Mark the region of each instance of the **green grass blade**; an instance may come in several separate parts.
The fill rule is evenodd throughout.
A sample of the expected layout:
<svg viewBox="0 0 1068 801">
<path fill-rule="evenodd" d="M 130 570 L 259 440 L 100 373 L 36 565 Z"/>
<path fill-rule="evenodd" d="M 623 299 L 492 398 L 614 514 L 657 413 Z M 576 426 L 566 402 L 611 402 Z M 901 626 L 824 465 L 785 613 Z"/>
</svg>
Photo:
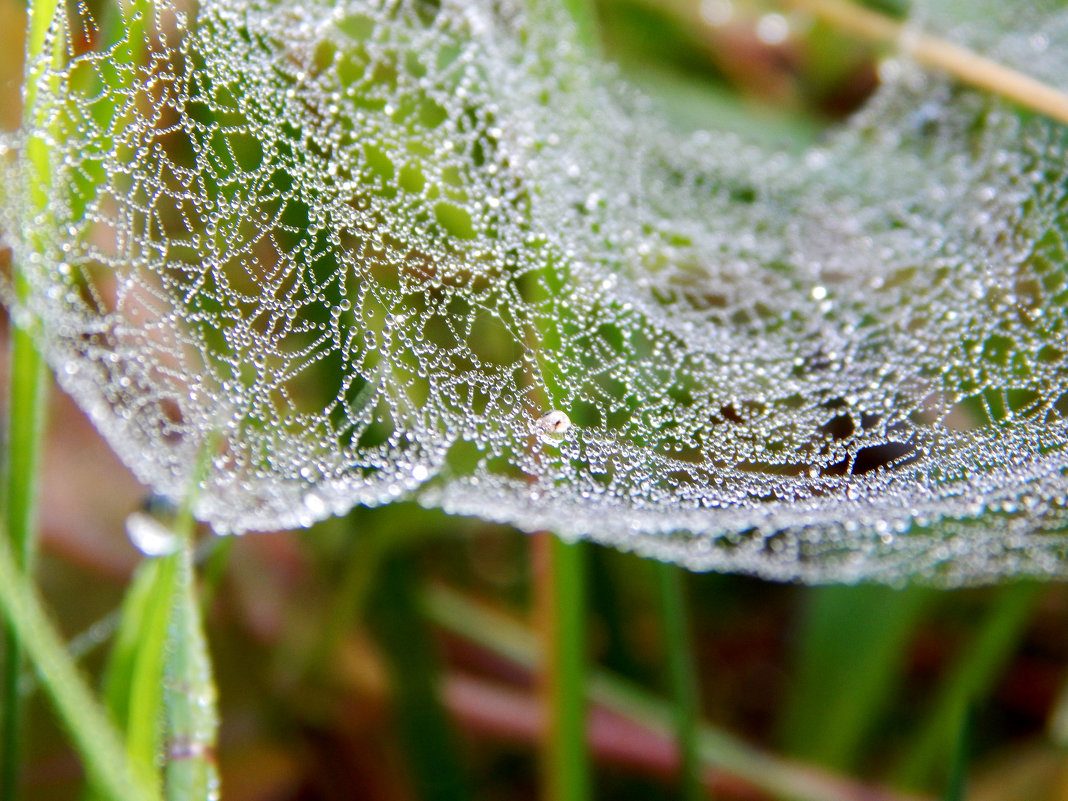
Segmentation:
<svg viewBox="0 0 1068 801">
<path fill-rule="evenodd" d="M 139 567 L 124 599 L 121 621 L 111 653 L 105 679 L 105 701 L 114 721 L 124 735 L 127 754 L 134 769 L 141 773 L 144 781 L 158 784 L 157 760 L 162 744 L 160 725 L 163 715 L 163 667 L 177 568 L 177 555 L 148 560 Z M 99 788 L 92 788 L 86 798 L 95 801 L 102 795 Z"/>
<path fill-rule="evenodd" d="M 29 6 L 30 15 L 27 36 L 27 58 L 28 62 L 42 53 L 46 40 L 49 27 L 53 24 L 59 4 L 58 0 L 34 0 Z M 28 83 L 26 89 L 27 106 L 31 106 L 36 87 L 33 83 Z"/>
<path fill-rule="evenodd" d="M 877 725 L 899 679 L 909 641 L 916 624 L 934 596 L 932 591 L 922 588 L 895 589 L 871 585 L 847 587 L 824 587 L 805 590 L 809 603 L 800 629 L 796 665 L 796 681 L 785 713 L 782 740 L 787 753 L 840 770 L 853 770 L 867 737 Z"/>
<path fill-rule="evenodd" d="M 31 333 L 20 329 L 12 333 L 12 369 L 8 429 L 10 436 L 4 491 L 4 522 L 12 541 L 13 555 L 19 568 L 28 573 L 32 560 L 38 466 L 46 401 L 47 369 L 36 350 Z M 57 114 L 49 123 L 49 112 L 38 107 L 38 95 L 41 85 L 42 54 L 50 47 L 52 66 L 62 66 L 67 56 L 67 16 L 57 0 L 36 0 L 30 5 L 27 38 L 27 74 L 24 81 L 24 116 L 33 134 L 27 143 L 25 157 L 31 174 L 30 203 L 39 211 L 47 213 L 48 192 L 53 180 L 48 136 L 62 136 L 64 114 Z M 18 677 L 21 671 L 21 647 L 13 630 L 5 633 L 3 685 L 0 689 L 0 798 L 14 799 L 17 793 L 20 732 L 20 704 L 18 696 Z M 50 233 L 48 224 L 38 224 L 32 235 L 34 247 L 43 251 Z M 27 288 L 21 265 L 15 265 L 13 283 L 17 299 L 24 298 Z M 85 208 L 76 187 L 70 186 L 74 207 Z M 126 23 L 126 12 L 113 12 L 115 27 Z M 134 56 L 117 47 L 114 57 L 125 62 Z M 60 90 L 57 77 L 50 78 L 53 103 Z M 140 1 L 133 6 L 140 12 L 138 19 L 144 19 L 147 6 Z M 144 37 L 134 30 L 126 41 L 141 43 Z"/>
<path fill-rule="evenodd" d="M 123 603 L 122 618 L 106 676 L 106 697 L 111 713 L 125 735 L 128 757 L 145 782 L 161 787 L 168 801 L 204 801 L 218 797 L 218 779 L 214 759 L 215 738 L 218 726 L 213 678 L 201 618 L 202 605 L 196 591 L 194 567 L 194 522 L 191 511 L 216 443 L 214 436 L 205 444 L 190 484 L 190 490 L 170 529 L 160 535 L 173 537 L 174 553 L 145 561 L 138 570 Z"/>
<path fill-rule="evenodd" d="M 950 773 L 947 788 L 943 797 L 944 801 L 965 801 L 967 792 L 967 782 L 968 766 L 970 761 L 975 719 L 974 708 L 970 707 L 965 711 L 962 721 L 950 767 Z"/>
<path fill-rule="evenodd" d="M 1030 583 L 1006 585 L 998 590 L 990 612 L 971 643 L 952 668 L 938 693 L 929 716 L 903 759 L 897 778 L 903 786 L 921 788 L 945 779 L 944 768 L 952 758 L 952 746 L 961 730 L 969 706 L 977 699 L 985 697 L 996 680 L 1023 632 L 1042 590 L 1041 585 Z"/>
<path fill-rule="evenodd" d="M 393 693 L 394 714 L 417 796 L 424 801 L 463 801 L 470 797 L 455 736 L 441 701 L 439 689 L 440 670 L 419 600 L 416 575 L 410 562 L 403 554 L 392 553 L 379 563 L 378 582 L 371 599 L 370 622 L 388 664 Z"/>
<path fill-rule="evenodd" d="M 202 617 L 203 606 L 197 592 L 194 565 L 194 544 L 195 522 L 193 512 L 200 490 L 211 471 L 220 436 L 216 430 L 207 436 L 189 481 L 188 491 L 171 529 L 180 548 L 171 558 L 177 560 L 167 630 L 167 645 L 163 676 L 164 732 L 163 764 L 164 794 L 167 801 L 216 801 L 220 794 L 215 752 L 219 725 L 217 695 Z"/>
<path fill-rule="evenodd" d="M 164 725 L 167 741 L 163 750 L 165 798 L 169 801 L 213 801 L 219 797 L 219 781 L 215 759 L 218 719 L 216 696 L 209 653 L 201 618 L 201 606 L 196 592 L 193 559 L 192 521 L 189 517 L 184 526 L 177 526 L 183 545 L 175 557 L 176 567 L 163 678 Z"/>
<path fill-rule="evenodd" d="M 542 797 L 554 801 L 584 801 L 592 796 L 587 738 L 586 695 L 587 689 L 586 620 L 587 598 L 585 583 L 585 547 L 583 543 L 567 543 L 545 531 L 534 535 L 535 561 L 534 579 L 541 650 L 540 676 L 543 710 L 547 722 L 543 735 L 542 758 Z"/>
<path fill-rule="evenodd" d="M 43 679 L 42 684 L 79 752 L 89 774 L 110 801 L 160 801 L 156 787 L 144 782 L 143 777 L 130 769 L 120 736 L 76 669 L 61 638 L 49 620 L 34 587 L 19 570 L 6 537 L 0 537 L 0 610 L 20 639 L 27 656 Z"/>
<path fill-rule="evenodd" d="M 533 536 L 535 602 L 542 649 L 540 672 L 543 712 L 546 721 L 541 758 L 542 796 L 551 801 L 583 801 L 592 795 L 587 739 L 586 700 L 586 635 L 587 597 L 584 545 L 566 543 L 545 531 Z M 540 37 L 537 55 L 547 64 L 568 60 L 579 63 L 599 56 L 601 48 L 595 0 L 530 0 L 525 9 L 532 22 L 549 22 L 556 38 Z M 561 6 L 573 23 L 572 27 L 558 25 Z"/>
<path fill-rule="evenodd" d="M 12 331 L 11 369 L 8 424 L 9 442 L 3 488 L 4 506 L 3 515 L 15 566 L 23 575 L 31 575 L 35 548 L 39 465 L 47 403 L 47 370 L 29 334 L 21 329 Z M 17 629 L 8 625 L 4 628 L 2 683 L 0 693 L 0 798 L 13 799 L 18 798 L 20 747 L 22 736 L 22 704 L 19 691 L 19 681 L 23 668 L 23 649 Z"/>
<path fill-rule="evenodd" d="M 608 669 L 637 681 L 650 678 L 648 666 L 638 655 L 633 635 L 634 607 L 645 609 L 652 598 L 656 597 L 656 587 L 647 588 L 642 578 L 648 573 L 650 562 L 635 555 L 600 547 L 589 548 L 589 558 L 587 564 L 587 585 L 590 619 L 599 631 L 597 658 L 599 663 Z"/>
<path fill-rule="evenodd" d="M 685 573 L 675 565 L 659 562 L 654 565 L 657 575 L 661 601 L 665 645 L 676 731 L 676 739 L 679 758 L 680 797 L 685 801 L 696 801 L 703 797 L 700 784 L 697 740 L 699 709 L 698 685 L 693 663 L 693 648 L 684 590 Z"/>
<path fill-rule="evenodd" d="M 301 671 L 321 676 L 327 674 L 327 670 L 337 651 L 339 645 L 357 622 L 364 618 L 374 590 L 380 564 L 384 555 L 388 550 L 388 538 L 379 537 L 374 527 L 352 538 L 343 557 L 343 571 L 337 582 L 337 590 L 328 610 L 323 619 L 321 630 L 313 646 L 307 650 L 307 660 Z M 326 521 L 319 526 L 333 525 L 332 521 Z"/>
<path fill-rule="evenodd" d="M 342 566 L 340 576 L 331 580 L 336 589 L 333 599 L 321 620 L 321 628 L 313 644 L 300 655 L 296 673 L 320 677 L 329 676 L 339 646 L 357 623 L 364 618 L 375 587 L 381 560 L 393 551 L 402 551 L 422 542 L 439 538 L 440 530 L 436 522 L 427 518 L 427 509 L 409 503 L 400 503 L 374 509 L 368 518 L 368 508 L 356 508 L 344 519 L 333 518 L 319 523 L 316 528 L 319 532 L 327 531 L 344 543 L 343 550 L 336 555 Z"/>
<path fill-rule="evenodd" d="M 7 428 L 9 438 L 2 491 L 3 503 L 3 522 L 16 569 L 26 576 L 31 573 L 35 539 L 38 472 L 47 400 L 47 370 L 29 332 L 17 327 L 11 333 L 11 368 Z M 13 800 L 18 797 L 19 769 L 22 735 L 22 704 L 19 692 L 19 679 L 23 666 L 23 648 L 17 628 L 12 625 L 4 628 L 0 688 L 0 798 Z M 48 42 L 48 31 L 56 15 L 57 0 L 37 0 L 30 5 L 27 38 L 27 65 L 39 58 Z M 37 182 L 46 186 L 50 179 L 46 148 L 40 143 L 26 155 L 38 173 Z M 32 114 L 37 89 L 36 76 L 28 73 L 25 84 L 24 114 Z M 26 293 L 25 281 L 19 266 L 15 265 L 13 283 L 17 298 L 21 299 Z M 62 59 L 64 36 L 58 34 L 53 49 L 55 59 Z M 44 202 L 38 191 L 34 196 L 39 210 Z"/>
</svg>

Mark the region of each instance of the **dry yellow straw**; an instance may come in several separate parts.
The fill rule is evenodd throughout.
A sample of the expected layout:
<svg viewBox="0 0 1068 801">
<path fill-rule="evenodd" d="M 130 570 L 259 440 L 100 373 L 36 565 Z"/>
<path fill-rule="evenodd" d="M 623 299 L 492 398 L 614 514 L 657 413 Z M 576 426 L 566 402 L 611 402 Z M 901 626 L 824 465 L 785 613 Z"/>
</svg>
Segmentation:
<svg viewBox="0 0 1068 801">
<path fill-rule="evenodd" d="M 896 20 L 844 0 L 782 0 L 785 4 L 809 13 L 843 30 L 865 38 L 894 45 L 922 65 L 944 71 L 964 83 L 991 92 L 1068 125 L 1068 95 L 1037 80 L 952 43 L 912 29 Z"/>
</svg>

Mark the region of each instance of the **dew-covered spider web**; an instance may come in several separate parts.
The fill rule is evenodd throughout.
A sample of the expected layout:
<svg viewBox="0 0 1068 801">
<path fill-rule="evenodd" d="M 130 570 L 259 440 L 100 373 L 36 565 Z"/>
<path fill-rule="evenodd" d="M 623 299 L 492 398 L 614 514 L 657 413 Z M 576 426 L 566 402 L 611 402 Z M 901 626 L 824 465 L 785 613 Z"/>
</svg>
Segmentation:
<svg viewBox="0 0 1068 801">
<path fill-rule="evenodd" d="M 41 57 L 27 68 L 34 97 L 23 128 L 7 138 L 2 223 L 24 286 L 8 286 L 18 320 L 33 329 L 56 374 L 139 478 L 173 499 L 185 494 L 205 447 L 214 458 L 195 510 L 220 533 L 305 526 L 326 516 L 407 497 L 455 513 L 591 539 L 692 567 L 815 581 L 921 577 L 954 584 L 1014 574 L 1068 575 L 1068 266 L 1065 129 L 910 66 L 907 59 L 854 120 L 800 155 L 773 151 L 728 132 L 675 133 L 634 89 L 580 46 L 569 19 L 549 2 L 373 0 L 205 0 L 197 7 L 169 3 L 96 16 L 76 7 L 55 17 Z M 1068 90 L 1068 13 L 1032 3 L 918 3 L 918 24 Z M 564 412 L 571 426 L 543 432 L 535 422 L 549 411 Z"/>
</svg>

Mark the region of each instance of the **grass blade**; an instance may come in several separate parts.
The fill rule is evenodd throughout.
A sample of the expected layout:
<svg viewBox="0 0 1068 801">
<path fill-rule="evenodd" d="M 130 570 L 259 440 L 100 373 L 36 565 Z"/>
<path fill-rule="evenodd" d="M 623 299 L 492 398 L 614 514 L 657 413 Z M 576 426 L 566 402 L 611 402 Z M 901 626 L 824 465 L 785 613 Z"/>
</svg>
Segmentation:
<svg viewBox="0 0 1068 801">
<path fill-rule="evenodd" d="M 30 575 L 35 545 L 36 509 L 39 465 L 47 400 L 47 370 L 29 332 L 21 328 L 13 328 L 11 335 L 11 367 L 7 429 L 9 438 L 3 485 L 3 524 L 9 539 L 14 567 L 24 575 Z M 23 648 L 17 628 L 13 625 L 3 628 L 2 679 L 0 686 L 0 798 L 15 800 L 18 796 L 22 706 L 19 690 L 19 680 L 23 664 Z M 27 38 L 27 65 L 33 65 L 48 45 L 48 33 L 56 16 L 57 0 L 36 0 L 30 5 Z M 46 150 L 39 143 L 36 150 L 27 154 L 37 172 L 38 183 L 47 186 L 50 181 Z M 34 74 L 26 74 L 23 114 L 32 114 L 37 87 Z M 13 284 L 17 301 L 26 294 L 25 279 L 17 263 L 14 267 Z M 62 59 L 64 37 L 58 33 L 52 47 L 55 59 Z M 39 209 L 44 205 L 39 192 L 34 196 Z"/>
<path fill-rule="evenodd" d="M 138 569 L 124 599 L 120 624 L 111 652 L 104 685 L 105 702 L 116 724 L 124 735 L 126 752 L 134 769 L 142 775 L 143 781 L 158 785 L 157 759 L 162 743 L 160 724 L 163 714 L 163 666 L 177 565 L 177 555 L 145 561 Z M 91 788 L 86 799 L 96 801 L 102 796 L 99 788 Z"/>
<path fill-rule="evenodd" d="M 657 573 L 662 609 L 662 617 L 672 701 L 674 712 L 679 760 L 680 797 L 685 801 L 696 801 L 703 797 L 699 780 L 697 735 L 698 729 L 698 685 L 693 663 L 693 649 L 684 591 L 685 574 L 675 565 L 656 562 L 654 568 Z"/>
<path fill-rule="evenodd" d="M 899 783 L 907 787 L 924 787 L 938 780 L 940 768 L 948 764 L 952 756 L 951 748 L 963 726 L 968 708 L 975 700 L 986 696 L 1022 634 L 1042 590 L 1041 584 L 1021 583 L 999 588 L 991 610 L 968 648 L 961 655 L 941 687 L 930 714 L 904 759 L 898 774 Z"/>
<path fill-rule="evenodd" d="M 534 534 L 536 611 L 541 644 L 540 687 L 545 720 L 543 732 L 542 769 L 542 792 L 545 799 L 553 801 L 584 801 L 590 797 L 590 776 L 587 740 L 586 699 L 586 598 L 584 568 L 584 544 L 567 543 L 546 532 Z"/>
<path fill-rule="evenodd" d="M 895 589 L 871 585 L 848 587 L 824 587 L 805 590 L 809 602 L 802 624 L 796 661 L 796 682 L 783 721 L 783 742 L 787 753 L 841 770 L 853 769 L 866 738 L 876 726 L 900 675 L 907 647 L 918 620 L 934 596 L 932 591 L 922 588 Z"/>
<path fill-rule="evenodd" d="M 160 522 L 150 519 L 142 524 L 160 526 L 154 545 L 161 553 L 171 543 L 173 552 L 147 560 L 139 569 L 123 603 L 123 615 L 107 673 L 106 696 L 111 712 L 126 736 L 126 749 L 132 763 L 144 781 L 162 788 L 168 801 L 207 801 L 218 797 L 218 777 L 213 755 L 218 725 L 215 688 L 202 621 L 202 604 L 196 591 L 194 564 L 194 520 L 191 513 L 201 482 L 206 475 L 217 440 L 213 436 L 206 442 L 190 483 L 190 489 L 169 530 Z M 163 769 L 162 783 L 158 767 Z"/>
<path fill-rule="evenodd" d="M 926 67 L 944 71 L 963 83 L 1004 98 L 1045 115 L 1056 121 L 1068 124 L 1068 95 L 1058 89 L 947 40 L 920 31 L 908 34 L 904 23 L 848 0 L 786 0 L 787 5 L 810 13 L 843 30 L 858 36 L 901 48 L 908 56 Z"/>
<path fill-rule="evenodd" d="M 944 796 L 944 801 L 966 801 L 968 765 L 970 761 L 975 719 L 974 708 L 969 707 L 965 711 L 950 767 L 949 781 Z"/>
<path fill-rule="evenodd" d="M 64 725 L 68 730 L 89 774 L 110 801 L 160 801 L 158 791 L 139 774 L 131 770 L 119 735 L 77 671 L 60 636 L 51 623 L 33 586 L 19 570 L 6 537 L 0 537 L 0 611 L 20 639 L 27 656 L 43 679 L 42 683 Z"/>
<path fill-rule="evenodd" d="M 164 751 L 164 793 L 167 801 L 212 801 L 219 797 L 219 780 L 214 757 L 218 725 L 216 693 L 206 639 L 201 619 L 201 606 L 196 592 L 193 559 L 192 522 L 190 517 L 179 532 L 183 544 L 180 551 L 171 558 L 176 560 L 172 601 L 167 636 L 168 641 L 163 679 L 164 723 L 167 740 Z"/>
<path fill-rule="evenodd" d="M 919 801 L 915 798 L 876 789 L 821 770 L 811 765 L 783 759 L 754 748 L 724 730 L 700 723 L 697 736 L 699 761 L 702 768 L 713 769 L 738 777 L 772 797 L 802 801 L 854 801 L 864 798 L 886 801 Z M 434 621 L 446 629 L 529 669 L 538 669 L 538 642 L 533 632 L 500 612 L 470 601 L 458 593 L 439 586 L 430 589 L 427 599 L 427 609 Z M 630 682 L 599 669 L 591 675 L 587 689 L 589 700 L 658 732 L 671 732 L 674 726 L 673 710 L 670 705 Z"/>
<path fill-rule="evenodd" d="M 31 575 L 35 548 L 39 465 L 47 400 L 47 370 L 29 334 L 21 329 L 12 331 L 11 372 L 8 428 L 9 438 L 4 491 L 4 524 L 8 533 L 14 566 L 23 575 Z M 22 707 L 19 690 L 19 682 L 23 667 L 23 648 L 16 628 L 9 626 L 4 628 L 3 657 L 3 681 L 0 693 L 0 798 L 15 799 L 18 795 Z"/>
<path fill-rule="evenodd" d="M 419 602 L 416 576 L 408 558 L 394 552 L 379 562 L 378 585 L 373 597 L 370 621 L 386 658 L 393 687 L 395 716 L 418 798 L 428 801 L 462 801 L 470 797 L 453 731 L 441 702 L 439 688 L 440 672 Z"/>
</svg>

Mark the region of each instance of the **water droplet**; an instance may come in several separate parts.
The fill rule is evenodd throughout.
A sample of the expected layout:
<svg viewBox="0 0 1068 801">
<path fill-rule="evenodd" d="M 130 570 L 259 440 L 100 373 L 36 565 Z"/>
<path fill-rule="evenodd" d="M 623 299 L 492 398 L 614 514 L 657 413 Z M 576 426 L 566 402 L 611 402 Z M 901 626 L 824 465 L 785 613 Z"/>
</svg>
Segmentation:
<svg viewBox="0 0 1068 801">
<path fill-rule="evenodd" d="M 148 557 L 160 557 L 172 555 L 178 551 L 181 545 L 181 539 L 158 520 L 150 515 L 142 511 L 136 511 L 127 516 L 125 523 L 126 533 L 131 543 L 144 555 Z"/>
<path fill-rule="evenodd" d="M 317 492 L 308 492 L 304 498 L 303 503 L 308 513 L 315 519 L 319 519 L 325 515 L 327 507 L 322 497 Z"/>
<path fill-rule="evenodd" d="M 569 416 L 561 410 L 552 410 L 540 416 L 534 424 L 535 430 L 545 441 L 556 443 L 562 440 L 572 426 Z"/>
</svg>

